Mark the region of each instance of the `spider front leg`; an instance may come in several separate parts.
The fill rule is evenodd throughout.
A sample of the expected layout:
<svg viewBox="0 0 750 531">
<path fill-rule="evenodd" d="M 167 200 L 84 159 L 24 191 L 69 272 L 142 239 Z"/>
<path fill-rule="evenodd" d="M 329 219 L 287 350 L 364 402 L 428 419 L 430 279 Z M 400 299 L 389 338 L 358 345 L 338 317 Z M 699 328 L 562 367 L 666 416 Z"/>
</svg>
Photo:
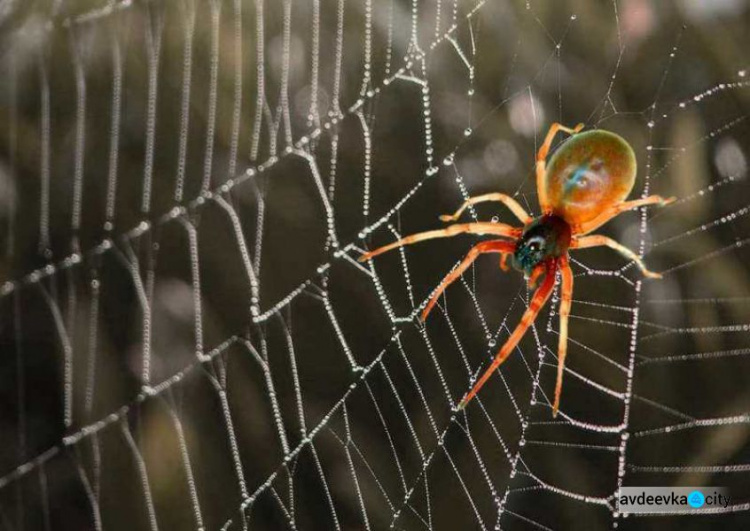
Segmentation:
<svg viewBox="0 0 750 531">
<path fill-rule="evenodd" d="M 493 252 L 498 253 L 502 253 L 504 259 L 508 254 L 512 254 L 514 250 L 514 243 L 502 240 L 493 240 L 480 243 L 472 247 L 460 264 L 441 282 L 423 311 L 420 318 L 424 322 L 442 294 L 452 282 L 458 279 L 479 256 L 480 254 Z"/>
<path fill-rule="evenodd" d="M 660 273 L 653 272 L 648 269 L 640 257 L 627 247 L 608 237 L 601 235 L 588 235 L 590 236 L 574 237 L 570 246 L 571 249 L 578 249 L 602 246 L 606 246 L 617 251 L 622 255 L 636 263 L 639 268 L 646 277 L 658 279 L 663 277 Z"/>
<path fill-rule="evenodd" d="M 573 276 L 567 256 L 561 258 L 561 263 L 560 267 L 562 279 L 559 327 L 558 358 L 557 376 L 553 407 L 553 417 L 557 416 L 559 407 L 567 348 L 568 336 L 568 321 L 572 304 L 573 282 Z"/>
<path fill-rule="evenodd" d="M 548 300 L 554 286 L 557 267 L 557 259 L 550 259 L 545 263 L 546 273 L 544 280 L 533 296 L 529 305 L 516 328 L 498 353 L 490 366 L 483 374 L 468 394 L 462 400 L 458 407 L 459 410 L 464 409 L 471 400 L 479 391 L 498 367 L 502 364 L 517 345 L 537 316 L 541 309 Z"/>
<path fill-rule="evenodd" d="M 531 222 L 532 218 L 516 200 L 506 194 L 500 193 L 489 193 L 483 195 L 472 197 L 465 201 L 459 209 L 453 215 L 443 215 L 439 216 L 440 221 L 448 222 L 457 220 L 468 207 L 483 202 L 488 202 L 492 201 L 501 202 L 525 225 Z"/>
<path fill-rule="evenodd" d="M 645 198 L 624 202 L 614 205 L 597 216 L 588 222 L 582 223 L 576 232 L 581 235 L 589 233 L 607 222 L 621 213 L 630 210 L 643 206 L 654 205 L 664 206 L 674 202 L 677 199 L 674 197 L 664 198 L 658 195 L 653 195 Z"/>
<path fill-rule="evenodd" d="M 430 239 L 450 237 L 464 233 L 468 233 L 482 235 L 487 234 L 515 239 L 520 236 L 522 229 L 512 227 L 503 223 L 476 222 L 478 223 L 455 224 L 442 229 L 428 231 L 407 236 L 395 242 L 365 253 L 359 257 L 359 261 L 363 262 L 388 251 L 399 247 Z"/>
<path fill-rule="evenodd" d="M 547 196 L 547 188 L 545 183 L 546 169 L 546 159 L 555 136 L 559 131 L 563 131 L 573 135 L 581 131 L 584 127 L 584 123 L 579 123 L 573 128 L 569 128 L 558 123 L 553 123 L 550 128 L 542 145 L 538 150 L 536 162 L 536 177 L 538 200 L 541 209 L 544 214 L 548 213 L 550 209 Z"/>
</svg>

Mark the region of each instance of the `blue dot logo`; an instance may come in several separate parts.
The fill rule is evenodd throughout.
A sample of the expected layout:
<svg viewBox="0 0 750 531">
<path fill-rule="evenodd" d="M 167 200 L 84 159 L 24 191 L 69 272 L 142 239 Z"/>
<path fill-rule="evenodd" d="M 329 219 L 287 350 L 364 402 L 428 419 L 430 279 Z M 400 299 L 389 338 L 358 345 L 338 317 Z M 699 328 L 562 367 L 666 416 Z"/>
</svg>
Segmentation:
<svg viewBox="0 0 750 531">
<path fill-rule="evenodd" d="M 694 508 L 698 508 L 702 507 L 705 503 L 705 496 L 701 492 L 696 490 L 691 492 L 688 496 L 688 502 L 690 506 Z"/>
</svg>

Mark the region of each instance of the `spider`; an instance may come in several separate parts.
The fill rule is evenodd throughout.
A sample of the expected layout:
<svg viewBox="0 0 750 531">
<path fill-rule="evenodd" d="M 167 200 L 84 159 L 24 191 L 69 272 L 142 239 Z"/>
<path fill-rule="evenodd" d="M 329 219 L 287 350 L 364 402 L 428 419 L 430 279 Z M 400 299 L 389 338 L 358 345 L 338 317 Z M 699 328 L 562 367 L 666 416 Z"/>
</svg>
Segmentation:
<svg viewBox="0 0 750 531">
<path fill-rule="evenodd" d="M 490 193 L 469 198 L 454 214 L 439 216 L 443 222 L 456 221 L 469 206 L 488 201 L 502 202 L 523 224 L 523 228 L 492 222 L 456 223 L 445 228 L 414 234 L 364 254 L 358 259 L 363 262 L 392 249 L 430 239 L 449 237 L 464 233 L 500 237 L 479 243 L 471 248 L 463 260 L 438 286 L 421 314 L 421 321 L 425 320 L 446 288 L 460 276 L 483 253 L 499 253 L 501 270 L 508 271 L 507 258 L 511 255 L 513 266 L 524 273 L 530 288 L 535 288 L 538 280 L 543 277 L 518 325 L 501 348 L 491 364 L 460 403 L 457 410 L 464 409 L 517 345 L 549 298 L 555 284 L 557 272 L 561 273 L 561 293 L 557 375 L 553 408 L 553 417 L 558 414 L 567 347 L 568 323 L 572 302 L 573 276 L 568 257 L 568 250 L 605 246 L 613 249 L 635 263 L 646 277 L 661 278 L 660 274 L 650 271 L 634 252 L 609 237 L 588 234 L 623 212 L 651 204 L 665 205 L 675 201 L 674 196 L 667 199 L 655 195 L 625 202 L 634 185 L 637 163 L 631 146 L 620 136 L 606 130 L 593 130 L 581 133 L 584 123 L 571 128 L 553 122 L 536 157 L 536 182 L 538 198 L 542 214 L 533 219 L 516 200 L 504 193 Z M 554 137 L 560 130 L 571 135 L 556 151 L 547 166 L 546 160 Z"/>
</svg>

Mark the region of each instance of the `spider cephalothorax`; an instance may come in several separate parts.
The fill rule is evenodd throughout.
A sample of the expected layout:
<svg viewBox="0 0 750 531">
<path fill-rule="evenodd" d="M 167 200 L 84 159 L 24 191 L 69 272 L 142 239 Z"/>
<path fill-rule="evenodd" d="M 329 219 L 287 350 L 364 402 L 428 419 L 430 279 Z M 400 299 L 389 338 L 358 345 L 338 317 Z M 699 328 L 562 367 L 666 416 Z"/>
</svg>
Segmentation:
<svg viewBox="0 0 750 531">
<path fill-rule="evenodd" d="M 460 265 L 451 272 L 436 289 L 420 316 L 425 320 L 445 289 L 463 273 L 479 255 L 486 253 L 501 253 L 501 267 L 505 269 L 506 257 L 512 256 L 513 265 L 524 273 L 531 285 L 543 277 L 520 322 L 498 353 L 492 363 L 459 404 L 459 409 L 465 407 L 494 372 L 515 348 L 551 294 L 558 270 L 561 277 L 561 292 L 557 376 L 552 415 L 558 412 L 567 347 L 568 319 L 572 302 L 573 276 L 568 259 L 568 250 L 607 245 L 636 263 L 646 277 L 661 278 L 659 274 L 649 271 L 634 252 L 608 237 L 588 234 L 622 212 L 650 204 L 664 205 L 674 200 L 654 195 L 626 202 L 635 182 L 636 162 L 632 147 L 621 137 L 608 131 L 596 130 L 579 134 L 583 123 L 572 129 L 555 123 L 551 127 L 537 155 L 536 168 L 537 191 L 542 214 L 533 219 L 515 199 L 503 193 L 491 193 L 469 199 L 453 214 L 439 217 L 444 221 L 455 221 L 471 205 L 488 201 L 497 201 L 505 204 L 525 227 L 519 228 L 500 223 L 481 222 L 454 224 L 445 228 L 412 235 L 362 255 L 359 260 L 364 261 L 389 250 L 420 241 L 466 233 L 495 236 L 499 238 L 480 242 L 471 249 Z M 560 147 L 547 165 L 546 159 L 554 136 L 561 130 L 574 135 Z"/>
<path fill-rule="evenodd" d="M 515 268 L 523 272 L 526 276 L 530 276 L 538 265 L 551 258 L 558 258 L 566 253 L 569 247 L 571 239 L 571 230 L 569 225 L 560 217 L 553 215 L 547 215 L 535 219 L 525 227 L 521 236 L 516 242 L 513 257 L 513 264 Z"/>
</svg>

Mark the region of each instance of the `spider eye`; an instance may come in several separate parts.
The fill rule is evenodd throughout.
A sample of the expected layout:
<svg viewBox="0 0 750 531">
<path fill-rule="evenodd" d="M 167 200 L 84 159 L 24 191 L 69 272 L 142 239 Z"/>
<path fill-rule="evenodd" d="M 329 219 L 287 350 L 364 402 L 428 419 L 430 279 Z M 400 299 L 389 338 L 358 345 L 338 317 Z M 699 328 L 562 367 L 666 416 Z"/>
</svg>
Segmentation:
<svg viewBox="0 0 750 531">
<path fill-rule="evenodd" d="M 529 235 L 522 241 L 514 254 L 514 266 L 519 269 L 527 273 L 545 257 L 547 244 L 545 237 L 538 235 Z"/>
<path fill-rule="evenodd" d="M 534 252 L 534 253 L 538 251 L 542 248 L 543 240 L 542 238 L 538 237 L 534 237 L 529 240 L 527 244 L 527 249 L 528 247 L 529 251 Z"/>
</svg>

